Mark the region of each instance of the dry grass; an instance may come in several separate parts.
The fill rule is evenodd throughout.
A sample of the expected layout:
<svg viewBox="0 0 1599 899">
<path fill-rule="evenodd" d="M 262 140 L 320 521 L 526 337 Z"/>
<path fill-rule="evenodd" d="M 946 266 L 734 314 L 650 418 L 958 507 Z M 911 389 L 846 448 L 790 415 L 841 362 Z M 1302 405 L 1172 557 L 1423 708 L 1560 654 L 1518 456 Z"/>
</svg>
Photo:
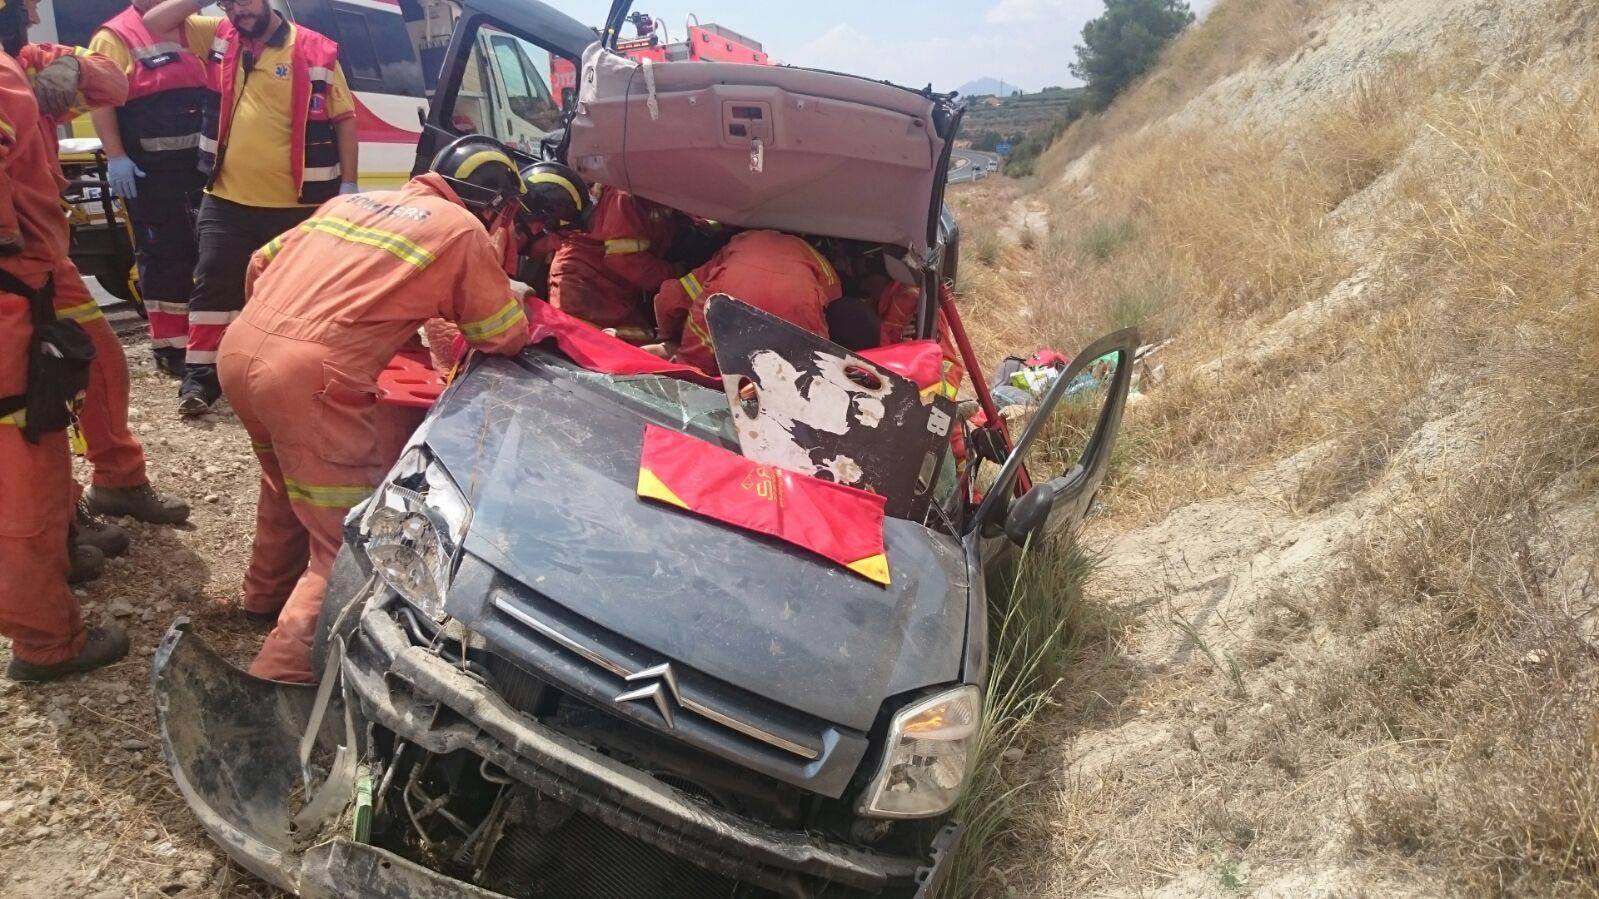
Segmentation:
<svg viewBox="0 0 1599 899">
<path fill-rule="evenodd" d="M 1310 30 L 1318 14 L 1336 0 L 1234 0 L 1218 4 L 1204 19 L 1172 43 L 1159 65 L 1104 113 L 1086 119 L 1073 127 L 1045 153 L 1037 169 L 1047 177 L 1058 173 L 1068 161 L 1107 139 L 1136 132 L 1141 127 L 1173 113 L 1211 84 L 1255 64 L 1277 62 L 1315 38 Z"/>
<path fill-rule="evenodd" d="M 1261 596 L 1236 654 L 1185 620 L 1145 608 L 1145 630 L 1192 629 L 1198 662 L 1178 669 L 1147 669 L 1112 653 L 1069 675 L 1045 730 L 1061 736 L 1111 728 L 1133 740 L 1126 762 L 1095 763 L 1039 793 L 1009 831 L 1030 850 L 997 865 L 993 883 L 1027 883 L 1018 895 L 1071 895 L 1117 888 L 1140 892 L 1178 878 L 1204 892 L 1230 892 L 1297 866 L 1351 892 L 1483 895 L 1599 895 L 1599 764 L 1594 535 L 1599 447 L 1599 95 L 1589 58 L 1568 68 L 1535 59 L 1486 64 L 1462 41 L 1426 58 L 1396 58 L 1349 96 L 1296 122 L 1293 140 L 1238 131 L 1142 128 L 1183 101 L 1146 83 L 1128 105 L 1074 138 L 1076 150 L 1100 142 L 1092 195 L 1049 196 L 1055 228 L 1036 248 L 1002 247 L 992 265 L 975 265 L 967 302 L 984 345 L 1012 350 L 1047 341 L 1067 350 L 1109 326 L 1133 322 L 1179 338 L 1165 354 L 1173 380 L 1146 397 L 1131 418 L 1102 529 L 1136 526 L 1199 499 L 1231 495 L 1281 461 L 1298 457 L 1274 498 L 1290 517 L 1346 517 L 1350 541 L 1331 576 L 1304 592 Z M 1579 3 L 1547 31 L 1593 44 L 1599 18 Z M 1292 51 L 1288 38 L 1260 44 L 1260 55 Z M 1216 15 L 1255 7 L 1235 1 Z"/>
</svg>

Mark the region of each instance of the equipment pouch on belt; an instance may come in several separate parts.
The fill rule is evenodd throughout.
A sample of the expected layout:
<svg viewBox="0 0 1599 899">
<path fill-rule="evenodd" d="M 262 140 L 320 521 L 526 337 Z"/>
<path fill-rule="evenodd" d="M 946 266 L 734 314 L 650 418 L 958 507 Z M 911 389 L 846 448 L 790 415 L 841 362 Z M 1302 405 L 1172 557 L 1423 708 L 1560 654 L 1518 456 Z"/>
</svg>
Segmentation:
<svg viewBox="0 0 1599 899">
<path fill-rule="evenodd" d="M 0 269 L 0 291 L 28 298 L 33 328 L 29 343 L 26 393 L 22 395 L 0 398 L 0 417 L 26 409 L 23 433 L 26 440 L 36 444 L 43 434 L 65 430 L 75 419 L 74 407 L 88 387 L 91 363 L 95 354 L 90 338 L 78 322 L 56 319 L 53 305 L 55 288 L 53 276 L 37 291 L 12 274 Z"/>
</svg>

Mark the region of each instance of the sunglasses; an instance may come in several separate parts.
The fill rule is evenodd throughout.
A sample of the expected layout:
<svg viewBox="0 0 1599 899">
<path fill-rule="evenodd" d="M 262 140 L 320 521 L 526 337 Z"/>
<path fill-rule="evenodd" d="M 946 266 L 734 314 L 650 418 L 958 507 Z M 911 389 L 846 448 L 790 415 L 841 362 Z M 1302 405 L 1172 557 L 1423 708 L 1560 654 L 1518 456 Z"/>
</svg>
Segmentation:
<svg viewBox="0 0 1599 899">
<path fill-rule="evenodd" d="M 254 0 L 216 0 L 216 5 L 226 12 L 240 7 L 253 5 Z"/>
</svg>

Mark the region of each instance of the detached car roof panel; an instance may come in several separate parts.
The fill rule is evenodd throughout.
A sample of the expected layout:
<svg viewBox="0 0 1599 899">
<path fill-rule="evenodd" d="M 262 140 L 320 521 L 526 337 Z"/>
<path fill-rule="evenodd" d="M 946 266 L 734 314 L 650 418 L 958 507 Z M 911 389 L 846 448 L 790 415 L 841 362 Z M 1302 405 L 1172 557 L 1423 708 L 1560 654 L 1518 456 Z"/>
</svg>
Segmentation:
<svg viewBox="0 0 1599 899">
<path fill-rule="evenodd" d="M 872 241 L 926 253 L 945 142 L 936 131 L 937 100 L 904 88 L 851 76 L 798 68 L 707 62 L 658 63 L 644 66 L 595 44 L 586 50 L 578 109 L 570 127 L 569 161 L 585 178 L 624 189 L 702 218 L 737 226 Z"/>
</svg>

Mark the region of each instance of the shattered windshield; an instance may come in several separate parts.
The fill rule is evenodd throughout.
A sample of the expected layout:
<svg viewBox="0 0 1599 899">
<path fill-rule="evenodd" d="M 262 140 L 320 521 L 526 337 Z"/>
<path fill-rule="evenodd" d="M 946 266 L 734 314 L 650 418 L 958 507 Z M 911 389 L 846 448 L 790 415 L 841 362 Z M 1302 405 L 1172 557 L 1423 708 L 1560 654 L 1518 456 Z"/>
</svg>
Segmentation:
<svg viewBox="0 0 1599 899">
<path fill-rule="evenodd" d="M 737 437 L 726 394 L 670 377 L 655 375 L 615 375 L 585 370 L 564 359 L 559 359 L 559 364 L 580 382 L 613 394 L 626 404 L 645 411 L 648 417 L 676 423 L 705 440 L 736 445 Z"/>
</svg>

